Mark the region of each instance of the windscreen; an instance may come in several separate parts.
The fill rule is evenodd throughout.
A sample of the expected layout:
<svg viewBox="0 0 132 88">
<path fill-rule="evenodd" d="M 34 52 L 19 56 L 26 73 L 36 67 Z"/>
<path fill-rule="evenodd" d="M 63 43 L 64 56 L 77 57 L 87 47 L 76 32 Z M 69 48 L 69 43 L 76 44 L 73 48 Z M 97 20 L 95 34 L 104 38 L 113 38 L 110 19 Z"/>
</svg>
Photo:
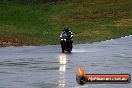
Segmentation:
<svg viewBox="0 0 132 88">
<path fill-rule="evenodd" d="M 62 35 L 63 38 L 67 38 L 68 36 L 68 35 L 65 31 Z"/>
</svg>

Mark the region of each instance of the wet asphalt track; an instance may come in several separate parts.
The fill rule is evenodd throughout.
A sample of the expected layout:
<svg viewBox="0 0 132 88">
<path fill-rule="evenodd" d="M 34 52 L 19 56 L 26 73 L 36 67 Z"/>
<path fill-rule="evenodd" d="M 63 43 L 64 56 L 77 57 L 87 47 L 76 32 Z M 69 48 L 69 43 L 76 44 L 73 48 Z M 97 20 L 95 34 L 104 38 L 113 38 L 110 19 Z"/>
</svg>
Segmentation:
<svg viewBox="0 0 132 88">
<path fill-rule="evenodd" d="M 132 75 L 132 35 L 127 37 L 117 39 L 104 41 L 90 44 L 82 44 L 74 45 L 73 49 L 72 54 L 64 54 L 60 53 L 61 49 L 59 45 L 55 45 L 51 46 L 50 45 L 44 46 L 32 46 L 12 47 L 5 47 L 0 48 L 0 88 L 132 88 L 132 83 L 128 84 L 92 84 L 81 86 L 79 86 L 76 82 L 76 76 L 77 68 L 78 66 L 82 66 L 86 69 L 87 73 L 105 73 L 103 74 L 112 73 L 128 73 Z"/>
</svg>

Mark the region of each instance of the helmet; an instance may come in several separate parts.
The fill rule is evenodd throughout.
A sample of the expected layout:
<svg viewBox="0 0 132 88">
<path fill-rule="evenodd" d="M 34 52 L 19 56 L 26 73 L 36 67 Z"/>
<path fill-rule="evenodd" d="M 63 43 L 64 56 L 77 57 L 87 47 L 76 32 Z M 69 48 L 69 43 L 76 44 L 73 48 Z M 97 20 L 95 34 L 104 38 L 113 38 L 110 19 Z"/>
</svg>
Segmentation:
<svg viewBox="0 0 132 88">
<path fill-rule="evenodd" d="M 65 32 L 69 32 L 69 27 L 67 26 L 65 26 L 64 29 Z"/>
</svg>

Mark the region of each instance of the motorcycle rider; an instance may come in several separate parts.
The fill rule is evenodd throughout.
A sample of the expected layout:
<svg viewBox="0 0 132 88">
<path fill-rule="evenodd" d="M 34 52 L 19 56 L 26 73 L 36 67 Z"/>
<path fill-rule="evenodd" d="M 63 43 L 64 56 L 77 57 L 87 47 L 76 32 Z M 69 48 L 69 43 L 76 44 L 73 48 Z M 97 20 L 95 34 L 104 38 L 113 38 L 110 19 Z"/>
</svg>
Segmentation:
<svg viewBox="0 0 132 88">
<path fill-rule="evenodd" d="M 62 39 L 64 33 L 66 33 L 68 36 L 68 41 L 69 39 L 71 44 L 70 48 L 72 49 L 73 45 L 72 47 L 73 39 L 73 34 L 69 27 L 67 26 L 65 26 L 60 36 L 60 39 Z"/>
</svg>

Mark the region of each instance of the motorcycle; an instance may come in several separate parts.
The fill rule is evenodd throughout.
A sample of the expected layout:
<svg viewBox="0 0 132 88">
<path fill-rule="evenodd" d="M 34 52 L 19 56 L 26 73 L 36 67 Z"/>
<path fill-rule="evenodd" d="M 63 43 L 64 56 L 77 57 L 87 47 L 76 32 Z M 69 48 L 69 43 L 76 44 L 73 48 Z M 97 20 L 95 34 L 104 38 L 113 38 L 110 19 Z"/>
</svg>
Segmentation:
<svg viewBox="0 0 132 88">
<path fill-rule="evenodd" d="M 61 41 L 62 54 L 63 53 L 71 53 L 72 49 L 72 40 L 66 36 L 62 36 Z"/>
</svg>

